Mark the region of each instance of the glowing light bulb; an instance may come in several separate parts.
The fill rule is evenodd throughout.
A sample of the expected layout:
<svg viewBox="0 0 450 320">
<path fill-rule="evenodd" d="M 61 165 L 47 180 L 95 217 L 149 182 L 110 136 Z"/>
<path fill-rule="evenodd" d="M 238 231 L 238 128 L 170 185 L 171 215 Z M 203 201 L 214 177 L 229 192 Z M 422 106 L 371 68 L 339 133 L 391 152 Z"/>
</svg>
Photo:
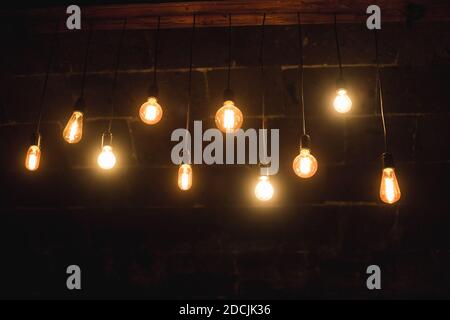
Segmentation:
<svg viewBox="0 0 450 320">
<path fill-rule="evenodd" d="M 309 149 L 301 148 L 300 153 L 293 161 L 293 169 L 296 175 L 302 178 L 309 178 L 313 176 L 316 172 L 318 168 L 318 163 L 315 157 L 311 154 Z"/>
<path fill-rule="evenodd" d="M 347 90 L 343 88 L 340 88 L 336 90 L 336 96 L 334 100 L 333 105 L 336 111 L 340 113 L 346 113 L 350 111 L 352 106 L 352 102 L 350 98 L 347 93 Z"/>
<path fill-rule="evenodd" d="M 272 198 L 274 193 L 274 189 L 272 185 L 269 180 L 268 176 L 263 175 L 259 177 L 259 180 L 255 188 L 255 196 L 261 201 L 268 201 Z"/>
<path fill-rule="evenodd" d="M 25 166 L 27 170 L 33 171 L 37 170 L 39 168 L 41 153 L 40 147 L 37 145 L 31 145 L 28 150 L 27 153 L 25 162 Z"/>
<path fill-rule="evenodd" d="M 380 189 L 380 197 L 382 201 L 388 204 L 392 204 L 396 202 L 401 198 L 401 194 L 398 182 L 396 177 L 394 168 L 384 168 L 382 172 L 381 184 Z"/>
<path fill-rule="evenodd" d="M 97 162 L 100 168 L 104 170 L 109 170 L 111 169 L 115 166 L 116 162 L 116 158 L 113 152 L 112 146 L 106 145 L 102 147 L 102 150 L 97 159 Z"/>
<path fill-rule="evenodd" d="M 115 166 L 116 162 L 116 157 L 113 151 L 112 144 L 112 134 L 109 132 L 107 132 L 102 135 L 102 150 L 97 159 L 97 162 L 100 168 L 104 170 L 109 170 L 113 168 Z"/>
<path fill-rule="evenodd" d="M 192 186 L 193 173 L 192 168 L 189 164 L 183 164 L 179 167 L 178 174 L 178 186 L 181 190 L 185 191 L 190 189 Z"/>
<path fill-rule="evenodd" d="M 158 104 L 157 99 L 156 97 L 149 97 L 147 102 L 144 103 L 140 108 L 139 115 L 142 121 L 147 124 L 152 125 L 156 124 L 157 123 L 161 120 L 163 113 L 162 107 Z"/>
<path fill-rule="evenodd" d="M 235 106 L 233 101 L 229 100 L 226 100 L 221 108 L 216 112 L 215 119 L 216 125 L 222 132 L 227 133 L 233 133 L 240 129 L 242 125 L 243 121 L 243 115 L 241 111 Z"/>
<path fill-rule="evenodd" d="M 74 111 L 67 124 L 63 132 L 63 137 L 68 143 L 73 144 L 77 143 L 81 140 L 83 131 L 83 113 L 79 111 Z"/>
</svg>

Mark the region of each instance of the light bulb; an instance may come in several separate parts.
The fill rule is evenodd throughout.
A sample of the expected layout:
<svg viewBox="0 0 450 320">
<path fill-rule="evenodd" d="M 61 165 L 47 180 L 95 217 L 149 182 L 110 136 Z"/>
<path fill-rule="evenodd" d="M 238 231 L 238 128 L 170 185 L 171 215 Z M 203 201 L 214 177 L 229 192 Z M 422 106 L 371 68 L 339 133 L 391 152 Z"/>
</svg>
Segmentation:
<svg viewBox="0 0 450 320">
<path fill-rule="evenodd" d="M 181 190 L 185 191 L 190 189 L 192 186 L 193 173 L 192 168 L 189 164 L 183 164 L 179 167 L 178 174 L 178 186 Z"/>
<path fill-rule="evenodd" d="M 340 113 L 346 113 L 350 111 L 352 106 L 352 102 L 350 98 L 347 93 L 347 90 L 343 88 L 340 88 L 336 90 L 336 96 L 334 100 L 333 105 L 336 111 Z"/>
<path fill-rule="evenodd" d="M 148 101 L 143 104 L 140 108 L 139 115 L 142 121 L 147 124 L 152 125 L 157 123 L 161 120 L 163 113 L 162 107 L 158 104 L 157 99 L 157 98 L 152 96 L 148 98 Z"/>
<path fill-rule="evenodd" d="M 102 136 L 102 150 L 97 159 L 97 162 L 100 168 L 104 170 L 108 170 L 112 169 L 115 165 L 116 163 L 116 159 L 112 146 L 112 139 L 113 137 L 111 132 L 105 132 Z"/>
<path fill-rule="evenodd" d="M 380 190 L 380 197 L 382 201 L 388 204 L 392 204 L 396 202 L 400 199 L 401 195 L 399 185 L 395 173 L 395 169 L 389 167 L 383 169 L 382 174 Z"/>
<path fill-rule="evenodd" d="M 221 108 L 216 112 L 215 119 L 216 125 L 222 132 L 227 133 L 234 133 L 241 128 L 243 121 L 243 115 L 241 111 L 234 104 L 233 100 L 226 100 Z"/>
<path fill-rule="evenodd" d="M 274 192 L 274 189 L 272 185 L 269 180 L 269 176 L 263 175 L 259 177 L 259 180 L 255 188 L 255 196 L 261 201 L 266 201 L 270 200 L 273 196 Z"/>
<path fill-rule="evenodd" d="M 31 145 L 28 150 L 26 155 L 25 166 L 27 170 L 33 171 L 37 170 L 39 168 L 41 153 L 41 151 L 38 145 Z"/>
<path fill-rule="evenodd" d="M 309 149 L 305 148 L 301 148 L 300 153 L 293 161 L 293 169 L 296 175 L 302 178 L 309 178 L 313 176 L 316 172 L 318 168 L 318 163 L 315 157 L 311 154 Z"/>
<path fill-rule="evenodd" d="M 111 169 L 115 166 L 116 162 L 116 158 L 113 152 L 112 146 L 106 145 L 102 147 L 102 150 L 97 159 L 97 162 L 100 168 L 104 170 L 109 170 Z"/>
<path fill-rule="evenodd" d="M 83 131 L 83 113 L 79 111 L 74 111 L 67 124 L 63 132 L 63 137 L 68 143 L 73 144 L 77 143 L 81 140 Z"/>
</svg>

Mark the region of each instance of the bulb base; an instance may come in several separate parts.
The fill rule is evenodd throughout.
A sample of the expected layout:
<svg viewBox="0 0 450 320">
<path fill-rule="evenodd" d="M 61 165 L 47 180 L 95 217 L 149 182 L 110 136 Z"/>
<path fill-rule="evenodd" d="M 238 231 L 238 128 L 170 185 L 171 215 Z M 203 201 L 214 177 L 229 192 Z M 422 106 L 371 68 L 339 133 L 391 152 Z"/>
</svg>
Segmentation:
<svg viewBox="0 0 450 320">
<path fill-rule="evenodd" d="M 223 95 L 224 101 L 226 101 L 231 100 L 229 101 L 234 101 L 234 93 L 230 88 L 226 88 L 228 89 L 225 89 Z"/>
<path fill-rule="evenodd" d="M 302 135 L 300 143 L 300 149 L 311 149 L 311 139 L 309 135 Z"/>
<path fill-rule="evenodd" d="M 85 101 L 83 97 L 79 97 L 75 103 L 74 106 L 74 111 L 78 111 L 84 113 L 85 107 Z"/>
<path fill-rule="evenodd" d="M 336 90 L 342 89 L 346 89 L 346 82 L 343 77 L 339 77 L 336 81 Z"/>
<path fill-rule="evenodd" d="M 261 175 L 265 175 L 268 176 L 269 174 L 269 172 L 270 164 L 267 164 L 259 163 L 260 173 Z"/>
<path fill-rule="evenodd" d="M 381 157 L 383 169 L 388 168 L 395 168 L 395 165 L 393 155 L 389 153 L 385 152 L 386 153 L 383 153 Z"/>
<path fill-rule="evenodd" d="M 113 138 L 112 133 L 108 132 L 104 132 L 102 136 L 102 147 L 107 146 L 112 146 L 112 140 Z"/>
<path fill-rule="evenodd" d="M 41 136 L 39 132 L 35 132 L 34 134 L 33 132 L 30 138 L 30 145 L 35 145 L 39 147 L 40 149 L 41 143 Z"/>
<path fill-rule="evenodd" d="M 158 97 L 159 93 L 159 89 L 156 83 L 152 84 L 148 89 L 148 96 L 151 97 Z"/>
</svg>

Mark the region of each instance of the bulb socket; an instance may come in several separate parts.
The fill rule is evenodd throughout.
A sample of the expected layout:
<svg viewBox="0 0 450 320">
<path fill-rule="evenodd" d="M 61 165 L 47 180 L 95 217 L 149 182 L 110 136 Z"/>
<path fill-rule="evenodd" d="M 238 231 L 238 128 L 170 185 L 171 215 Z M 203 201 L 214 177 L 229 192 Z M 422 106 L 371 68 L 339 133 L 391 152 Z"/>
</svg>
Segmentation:
<svg viewBox="0 0 450 320">
<path fill-rule="evenodd" d="M 381 157 L 383 169 L 388 168 L 395 168 L 395 166 L 394 159 L 392 154 L 385 152 L 387 153 L 383 153 Z"/>
<path fill-rule="evenodd" d="M 151 97 L 158 97 L 159 93 L 159 89 L 156 83 L 152 84 L 148 89 L 148 96 Z"/>
<path fill-rule="evenodd" d="M 259 167 L 260 169 L 261 175 L 267 175 L 268 177 L 269 173 L 270 164 L 267 164 L 259 163 Z"/>
<path fill-rule="evenodd" d="M 336 81 L 336 90 L 342 89 L 346 89 L 346 82 L 343 77 L 339 77 Z"/>
<path fill-rule="evenodd" d="M 112 140 L 113 138 L 112 133 L 108 132 L 104 132 L 102 136 L 102 149 L 105 146 L 112 146 Z"/>
<path fill-rule="evenodd" d="M 78 111 L 84 113 L 85 107 L 85 101 L 83 97 L 79 97 L 75 103 L 74 106 L 74 111 Z"/>
<path fill-rule="evenodd" d="M 300 149 L 311 149 L 311 139 L 309 135 L 302 135 L 300 143 Z"/>
<path fill-rule="evenodd" d="M 30 145 L 35 145 L 39 147 L 40 149 L 41 143 L 41 136 L 39 132 L 36 132 L 32 133 L 32 134 L 30 138 Z"/>
<path fill-rule="evenodd" d="M 225 89 L 223 95 L 224 101 L 234 101 L 234 93 L 230 88 L 226 88 L 228 89 Z"/>
</svg>

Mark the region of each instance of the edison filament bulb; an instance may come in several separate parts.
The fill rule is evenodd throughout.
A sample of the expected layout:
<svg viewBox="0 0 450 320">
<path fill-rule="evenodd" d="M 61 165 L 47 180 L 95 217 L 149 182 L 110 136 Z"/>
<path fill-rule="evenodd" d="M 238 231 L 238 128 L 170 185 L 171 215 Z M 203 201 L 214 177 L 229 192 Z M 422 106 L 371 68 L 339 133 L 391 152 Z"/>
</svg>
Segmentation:
<svg viewBox="0 0 450 320">
<path fill-rule="evenodd" d="M 310 153 L 310 149 L 305 148 L 301 148 L 299 155 L 294 159 L 293 165 L 293 169 L 296 175 L 302 178 L 309 178 L 313 176 L 316 172 L 318 168 L 318 163 L 315 157 Z"/>
<path fill-rule="evenodd" d="M 63 132 L 63 137 L 68 143 L 73 144 L 77 143 L 81 140 L 83 132 L 83 112 L 79 111 L 74 111 L 66 125 L 66 126 Z"/>
<path fill-rule="evenodd" d="M 241 128 L 243 121 L 243 115 L 239 108 L 237 108 L 232 100 L 226 100 L 223 105 L 216 113 L 215 118 L 215 122 L 218 129 L 225 133 L 234 133 Z"/>
<path fill-rule="evenodd" d="M 139 115 L 141 119 L 144 123 L 149 125 L 153 125 L 157 123 L 161 120 L 163 113 L 163 112 L 162 108 L 158 102 L 156 97 L 152 96 L 148 98 L 148 100 L 140 107 L 139 114 Z"/>
<path fill-rule="evenodd" d="M 265 175 L 261 175 L 255 188 L 255 195 L 259 201 L 268 201 L 272 198 L 274 193 L 274 189 L 269 179 L 269 176 Z"/>
<path fill-rule="evenodd" d="M 116 163 L 116 157 L 113 151 L 112 144 L 112 135 L 109 133 L 105 133 L 102 138 L 102 149 L 97 159 L 97 162 L 100 168 L 104 170 L 108 170 L 113 169 Z"/>
<path fill-rule="evenodd" d="M 178 174 L 178 186 L 181 190 L 185 191 L 190 189 L 192 186 L 193 173 L 192 168 L 189 164 L 183 164 L 179 167 Z"/>
<path fill-rule="evenodd" d="M 38 169 L 39 167 L 41 155 L 40 144 L 40 136 L 38 133 L 37 135 L 33 135 L 32 139 L 32 143 L 28 149 L 27 152 L 25 161 L 25 165 L 26 169 L 30 171 L 34 171 Z"/>
<path fill-rule="evenodd" d="M 316 172 L 318 168 L 318 163 L 315 157 L 310 153 L 311 147 L 311 139 L 309 135 L 303 134 L 301 138 L 300 145 L 300 152 L 298 156 L 294 159 L 293 164 L 293 169 L 296 175 L 302 178 L 309 178 L 313 176 Z"/>
<path fill-rule="evenodd" d="M 348 95 L 347 90 L 343 88 L 340 88 L 336 90 L 336 96 L 333 102 L 334 109 L 339 113 L 346 113 L 350 111 L 352 106 L 352 102 L 349 96 Z"/>
<path fill-rule="evenodd" d="M 397 202 L 400 198 L 401 194 L 397 178 L 395 172 L 394 164 L 392 155 L 385 153 L 382 158 L 383 160 L 383 168 L 381 180 L 380 191 L 380 199 L 384 202 L 388 204 L 392 204 Z"/>
</svg>

